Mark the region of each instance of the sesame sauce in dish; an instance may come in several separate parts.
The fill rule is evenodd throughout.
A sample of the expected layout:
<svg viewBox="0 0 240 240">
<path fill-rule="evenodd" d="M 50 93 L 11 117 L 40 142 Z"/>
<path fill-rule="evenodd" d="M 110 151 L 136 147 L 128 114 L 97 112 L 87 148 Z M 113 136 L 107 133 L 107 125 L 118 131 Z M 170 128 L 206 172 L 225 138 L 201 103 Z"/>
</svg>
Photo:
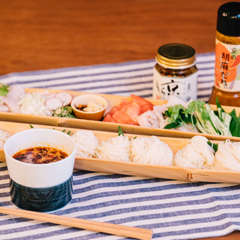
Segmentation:
<svg viewBox="0 0 240 240">
<path fill-rule="evenodd" d="M 67 157 L 69 155 L 64 152 L 56 148 L 50 147 L 34 147 L 32 148 L 24 149 L 16 153 L 12 156 L 13 158 L 22 162 L 33 164 L 43 164 L 55 162 L 59 161 Z"/>
</svg>

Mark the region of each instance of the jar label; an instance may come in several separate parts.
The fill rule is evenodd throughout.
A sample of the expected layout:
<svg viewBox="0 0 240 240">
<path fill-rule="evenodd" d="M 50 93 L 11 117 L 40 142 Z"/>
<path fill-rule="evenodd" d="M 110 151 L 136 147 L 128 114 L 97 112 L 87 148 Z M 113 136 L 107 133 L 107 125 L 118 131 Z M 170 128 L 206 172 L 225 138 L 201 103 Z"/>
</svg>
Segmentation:
<svg viewBox="0 0 240 240">
<path fill-rule="evenodd" d="M 233 92 L 240 91 L 240 49 L 239 45 L 235 45 L 225 44 L 216 39 L 215 66 L 215 86 L 220 89 L 226 91 Z"/>
<path fill-rule="evenodd" d="M 171 95 L 174 95 L 180 98 L 184 101 L 186 102 L 190 100 L 191 99 L 196 100 L 197 98 L 197 82 L 198 72 L 196 72 L 186 77 L 174 77 L 164 76 L 159 73 L 155 67 L 154 66 L 153 83 L 153 98 L 158 99 L 164 100 L 168 100 Z"/>
</svg>

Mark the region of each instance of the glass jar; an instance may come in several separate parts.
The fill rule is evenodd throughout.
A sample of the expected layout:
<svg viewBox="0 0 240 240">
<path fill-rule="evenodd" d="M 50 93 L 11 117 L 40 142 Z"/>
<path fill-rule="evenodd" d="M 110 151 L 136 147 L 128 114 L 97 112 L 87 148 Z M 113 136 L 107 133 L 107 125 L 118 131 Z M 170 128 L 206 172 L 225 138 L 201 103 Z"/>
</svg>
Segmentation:
<svg viewBox="0 0 240 240">
<path fill-rule="evenodd" d="M 175 43 L 172 43 L 161 46 L 158 50 L 156 60 L 157 62 L 154 68 L 153 81 L 153 98 L 158 99 L 167 100 L 172 94 L 180 98 L 184 101 L 188 101 L 191 99 L 196 100 L 197 96 L 197 84 L 198 70 L 196 66 L 195 50 L 191 47 L 187 45 L 183 44 Z"/>
<path fill-rule="evenodd" d="M 216 44 L 215 75 L 215 79 L 214 84 L 211 95 L 208 102 L 215 105 L 217 96 L 221 105 L 235 106 L 240 107 L 240 41 L 240 2 L 229 2 L 222 5 L 218 10 L 217 26 L 216 37 Z"/>
</svg>

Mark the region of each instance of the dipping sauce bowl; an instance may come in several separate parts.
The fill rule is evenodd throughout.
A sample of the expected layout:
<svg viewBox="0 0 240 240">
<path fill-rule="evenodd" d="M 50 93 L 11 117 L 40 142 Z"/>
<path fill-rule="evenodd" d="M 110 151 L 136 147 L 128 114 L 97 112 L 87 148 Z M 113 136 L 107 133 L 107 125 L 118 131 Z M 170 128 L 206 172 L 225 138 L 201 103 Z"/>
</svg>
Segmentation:
<svg viewBox="0 0 240 240">
<path fill-rule="evenodd" d="M 32 129 L 20 132 L 13 135 L 7 140 L 4 146 L 4 151 L 10 178 L 10 194 L 13 204 L 22 209 L 44 212 L 54 211 L 63 207 L 71 201 L 73 192 L 72 181 L 74 162 L 75 162 L 76 148 L 74 140 L 67 134 L 57 130 L 49 129 Z M 13 158 L 12 156 L 16 153 L 24 149 L 32 148 L 35 147 L 49 147 L 56 148 L 68 154 L 68 156 L 56 162 L 45 163 L 41 164 L 33 164 L 20 161 Z"/>
</svg>

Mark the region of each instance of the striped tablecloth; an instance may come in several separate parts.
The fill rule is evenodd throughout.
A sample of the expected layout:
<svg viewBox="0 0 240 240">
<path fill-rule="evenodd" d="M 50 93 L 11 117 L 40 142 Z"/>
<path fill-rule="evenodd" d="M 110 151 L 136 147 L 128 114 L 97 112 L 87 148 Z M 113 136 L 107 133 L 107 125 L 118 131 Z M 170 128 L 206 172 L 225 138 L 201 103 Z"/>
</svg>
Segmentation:
<svg viewBox="0 0 240 240">
<path fill-rule="evenodd" d="M 173 180 L 157 179 L 80 171 L 75 171 L 73 180 L 74 188 L 74 193 L 72 202 L 62 209 L 53 213 L 59 215 L 93 220 L 152 229 L 154 231 L 153 239 L 195 239 L 208 237 L 223 236 L 235 230 L 240 230 L 240 185 L 233 184 L 207 183 L 189 183 Z M 145 97 L 151 97 L 153 68 L 156 60 L 146 60 L 113 64 L 29 72 L 21 73 L 13 73 L 0 77 L 1 82 L 9 85 L 18 84 L 28 88 L 44 88 L 74 90 L 96 93 L 103 93 L 129 96 L 131 93 Z M 1 214 L 0 221 L 0 239 L 98 239 L 111 240 L 124 238 L 100 233 L 95 233 L 84 230 L 35 221 Z M 214 74 L 214 53 L 197 55 L 197 66 L 199 70 L 198 89 L 198 98 L 207 101 L 213 84 Z M 6 163 L 0 163 L 0 205 L 14 208 L 9 197 L 9 178 Z"/>
</svg>

